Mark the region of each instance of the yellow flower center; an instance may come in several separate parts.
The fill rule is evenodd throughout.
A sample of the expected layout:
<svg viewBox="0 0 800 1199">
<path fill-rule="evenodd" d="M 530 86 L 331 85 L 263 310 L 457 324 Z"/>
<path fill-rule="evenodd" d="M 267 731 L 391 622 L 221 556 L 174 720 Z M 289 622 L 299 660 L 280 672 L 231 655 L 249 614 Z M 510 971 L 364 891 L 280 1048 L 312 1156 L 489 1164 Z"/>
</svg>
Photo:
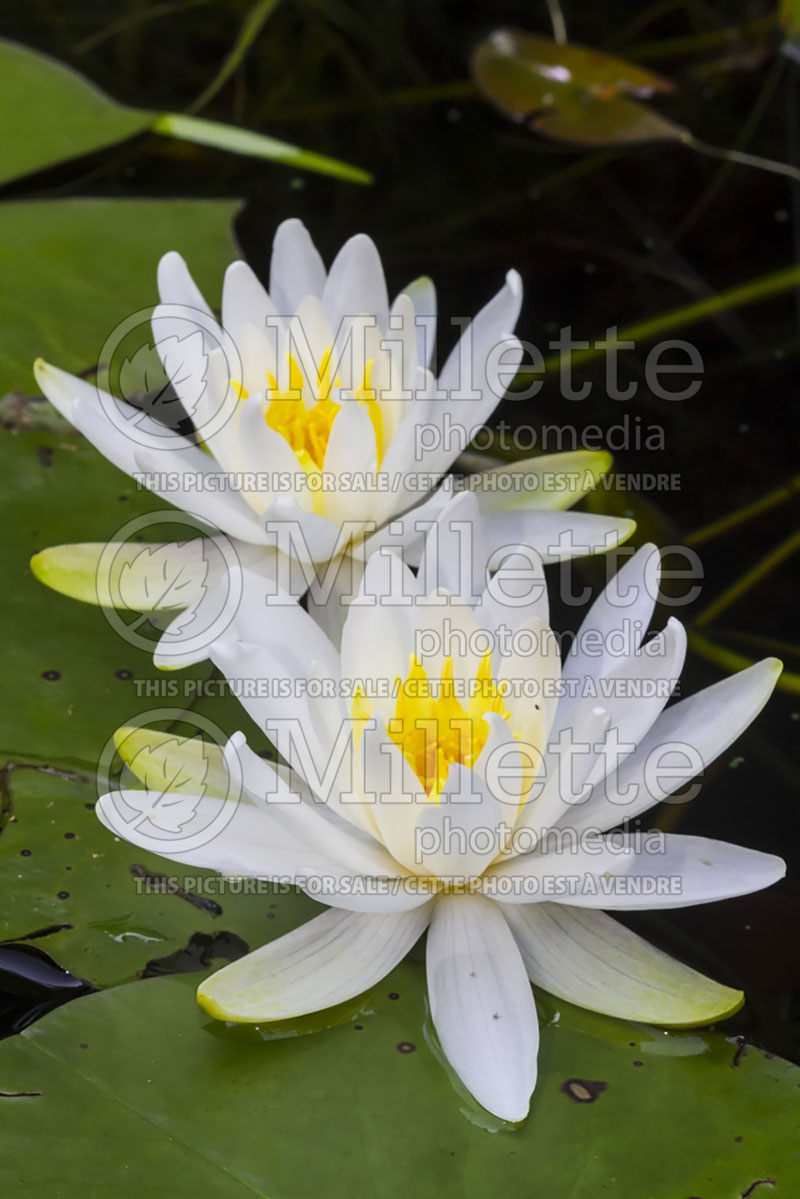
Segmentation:
<svg viewBox="0 0 800 1199">
<path fill-rule="evenodd" d="M 483 717 L 495 712 L 507 721 L 510 715 L 503 701 L 505 689 L 493 680 L 491 672 L 491 651 L 481 661 L 465 707 L 456 693 L 452 657 L 445 658 L 440 681 L 432 684 L 420 662 L 412 654 L 409 672 L 404 682 L 398 678 L 398 692 L 394 715 L 387 725 L 388 735 L 401 751 L 430 798 L 437 803 L 452 762 L 471 767 L 476 762 L 487 740 L 489 727 Z"/>
<path fill-rule="evenodd" d="M 289 355 L 289 387 L 281 392 L 275 375 L 269 372 L 267 394 L 269 402 L 265 415 L 267 425 L 285 438 L 307 474 L 322 471 L 333 422 L 343 405 L 331 399 L 332 387 L 341 387 L 341 380 L 337 377 L 332 379 L 331 362 L 331 349 L 327 348 L 323 355 L 313 387 L 317 398 L 309 407 L 303 398 L 304 380 L 303 372 L 294 356 Z M 366 362 L 362 384 L 354 392 L 355 400 L 367 409 L 375 433 L 378 465 L 383 457 L 383 422 L 381 409 L 371 384 L 373 360 Z M 250 393 L 240 384 L 231 379 L 232 385 L 239 399 L 247 399 Z"/>
</svg>

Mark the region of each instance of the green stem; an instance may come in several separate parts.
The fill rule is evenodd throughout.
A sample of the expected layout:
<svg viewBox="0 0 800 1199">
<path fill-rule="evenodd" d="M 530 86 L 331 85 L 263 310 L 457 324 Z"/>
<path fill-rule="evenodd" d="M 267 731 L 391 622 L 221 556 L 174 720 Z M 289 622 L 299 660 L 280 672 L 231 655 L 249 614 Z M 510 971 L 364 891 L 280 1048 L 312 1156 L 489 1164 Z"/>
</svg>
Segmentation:
<svg viewBox="0 0 800 1199">
<path fill-rule="evenodd" d="M 216 75 L 204 91 L 186 110 L 188 114 L 195 114 L 203 108 L 213 99 L 239 67 L 269 17 L 281 0 L 259 0 L 246 16 L 237 38 Z"/>
<path fill-rule="evenodd" d="M 712 146 L 697 139 L 689 131 L 684 131 L 681 138 L 683 143 L 696 151 L 725 161 L 751 167 L 787 177 L 796 183 L 800 181 L 800 168 L 789 164 L 736 150 Z"/>
<path fill-rule="evenodd" d="M 626 57 L 633 60 L 651 61 L 700 53 L 726 46 L 734 46 L 746 37 L 766 35 L 776 26 L 778 19 L 777 11 L 742 25 L 671 38 L 665 38 L 632 46 L 626 49 Z"/>
<path fill-rule="evenodd" d="M 617 333 L 616 341 L 650 341 L 659 335 L 700 321 L 721 311 L 740 307 L 800 286 L 800 263 L 736 286 L 697 302 L 680 307 L 626 327 Z M 591 345 L 587 348 L 575 351 L 570 357 L 573 365 L 599 357 L 605 352 L 605 335 L 602 336 L 603 346 Z M 545 370 L 551 370 L 559 366 L 562 356 L 556 353 L 545 360 Z M 532 368 L 522 368 L 516 377 L 521 379 L 541 373 Z"/>
<path fill-rule="evenodd" d="M 691 629 L 687 630 L 689 646 L 702 657 L 726 671 L 739 671 L 755 664 L 754 659 L 726 649 Z M 800 695 L 800 675 L 792 672 L 783 671 L 778 680 L 776 688 L 791 694 Z"/>
<path fill-rule="evenodd" d="M 800 490 L 800 475 L 797 475 L 788 482 L 756 500 L 694 531 L 684 538 L 685 545 L 694 546 L 711 540 L 747 521 L 788 501 Z"/>
<path fill-rule="evenodd" d="M 328 119 L 360 113 L 367 107 L 385 108 L 410 107 L 432 103 L 481 98 L 475 83 L 468 79 L 435 84 L 396 89 L 379 93 L 367 100 L 349 100 L 324 102 L 270 114 L 270 122 L 275 123 Z"/>
<path fill-rule="evenodd" d="M 800 658 L 800 644 L 795 644 L 742 630 L 716 627 L 715 631 L 716 635 L 725 640 L 749 645 L 782 658 Z"/>
<path fill-rule="evenodd" d="M 782 542 L 730 586 L 695 619 L 695 626 L 699 628 L 707 626 L 717 616 L 764 578 L 800 548 L 800 528 Z"/>
</svg>

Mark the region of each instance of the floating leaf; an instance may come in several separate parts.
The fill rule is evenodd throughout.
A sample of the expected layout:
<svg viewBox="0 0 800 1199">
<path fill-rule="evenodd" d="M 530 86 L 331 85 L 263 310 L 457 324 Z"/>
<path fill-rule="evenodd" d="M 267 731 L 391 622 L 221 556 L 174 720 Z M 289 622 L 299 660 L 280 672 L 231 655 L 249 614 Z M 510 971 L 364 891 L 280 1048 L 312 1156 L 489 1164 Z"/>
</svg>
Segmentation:
<svg viewBox="0 0 800 1199">
<path fill-rule="evenodd" d="M 117 143 L 145 130 L 152 124 L 153 114 L 119 105 L 77 72 L 49 57 L 9 41 L 0 41 L 0 76 L 3 80 L 3 103 L 0 107 L 0 143 L 4 147 L 0 165 L 0 184 L 30 173 Z"/>
<path fill-rule="evenodd" d="M 506 114 L 519 122 L 526 121 L 533 130 L 561 140 L 599 146 L 662 140 L 683 140 L 686 131 L 630 97 L 642 99 L 673 90 L 671 83 L 647 69 L 589 48 L 570 44 L 560 45 L 542 36 L 504 29 L 498 30 L 476 48 L 472 61 L 473 75 L 482 93 Z"/>
<path fill-rule="evenodd" d="M 141 334 L 150 340 L 149 308 L 157 300 L 155 274 L 159 258 L 172 248 L 188 259 L 198 286 L 216 301 L 224 269 L 237 252 L 229 229 L 240 205 L 230 201 L 134 200 L 79 199 L 35 202 L 6 202 L 0 208 L 0 390 L 20 388 L 27 392 L 33 388 L 32 362 L 39 355 L 76 374 L 96 367 L 102 347 L 118 323 L 141 311 Z"/>
<path fill-rule="evenodd" d="M 51 955 L 60 966 L 97 986 L 109 986 L 132 980 L 152 958 L 178 951 L 195 932 L 212 935 L 223 930 L 236 935 L 253 947 L 291 930 L 320 911 L 314 901 L 294 892 L 277 894 L 266 884 L 250 894 L 243 888 L 221 887 L 212 871 L 176 864 L 118 839 L 100 823 L 93 809 L 98 792 L 91 773 L 59 771 L 50 766 L 18 767 L 5 773 L 7 823 L 0 833 L 0 884 L 4 898 L 0 910 L 0 940 L 28 939 Z"/>
<path fill-rule="evenodd" d="M 89 1162 L 91 1194 L 138 1199 L 150 1179 L 171 1196 L 203 1195 L 204 1199 L 290 1199 L 418 1196 L 422 1199 L 483 1199 L 487 1195 L 592 1199 L 611 1192 L 625 1199 L 658 1197 L 730 1199 L 746 1194 L 756 1180 L 774 1180 L 751 1194 L 793 1196 L 800 1185 L 800 1158 L 796 1139 L 800 1069 L 751 1047 L 741 1047 L 715 1032 L 669 1033 L 584 1012 L 540 993 L 537 997 L 542 1025 L 539 1080 L 529 1118 L 515 1130 L 491 1119 L 455 1089 L 437 1058 L 426 1016 L 424 966 L 406 961 L 378 987 L 364 1014 L 319 1034 L 268 1039 L 209 1021 L 195 1003 L 196 974 L 155 978 L 78 999 L 0 1045 L 2 1090 L 27 1097 L 1 1099 L 4 1135 L 16 1151 L 0 1158 L 0 1184 L 3 1194 L 84 1199 Z"/>
<path fill-rule="evenodd" d="M 0 74 L 4 86 L 3 103 L 0 107 L 0 143 L 4 147 L 0 167 L 0 184 L 123 141 L 139 133 L 150 131 L 204 145 L 273 161 L 362 184 L 372 182 L 369 173 L 332 157 L 314 153 L 255 132 L 182 114 L 167 114 L 124 106 L 111 99 L 80 74 L 48 56 L 9 41 L 0 41 Z"/>
</svg>

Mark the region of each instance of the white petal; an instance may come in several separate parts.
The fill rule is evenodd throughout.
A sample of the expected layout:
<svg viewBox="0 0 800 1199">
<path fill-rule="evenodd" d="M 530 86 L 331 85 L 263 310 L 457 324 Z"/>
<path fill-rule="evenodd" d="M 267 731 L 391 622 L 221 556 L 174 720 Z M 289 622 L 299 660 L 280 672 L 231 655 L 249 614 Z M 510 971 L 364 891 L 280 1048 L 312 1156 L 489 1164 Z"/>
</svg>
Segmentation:
<svg viewBox="0 0 800 1199">
<path fill-rule="evenodd" d="M 332 586 L 321 590 L 311 589 L 306 597 L 307 610 L 335 647 L 341 645 L 350 607 L 358 593 L 363 577 L 363 564 L 352 556 L 346 554 L 330 567 L 332 574 Z"/>
<path fill-rule="evenodd" d="M 273 244 L 270 274 L 269 293 L 278 312 L 287 318 L 295 312 L 304 298 L 309 295 L 321 296 L 325 281 L 325 269 L 322 260 L 302 222 L 297 219 L 289 219 L 281 223 L 276 232 Z"/>
<path fill-rule="evenodd" d="M 622 654 L 615 669 L 603 678 L 594 677 L 589 667 L 586 675 L 577 680 L 578 688 L 560 699 L 549 735 L 546 762 L 548 776 L 557 771 L 556 739 L 571 728 L 576 737 L 587 703 L 603 707 L 609 714 L 609 733 L 606 739 L 607 752 L 599 755 L 585 782 L 595 785 L 633 752 L 665 706 L 679 678 L 686 652 L 686 633 L 681 623 L 671 617 L 665 629 L 639 650 L 629 655 Z"/>
<path fill-rule="evenodd" d="M 346 242 L 337 255 L 331 266 L 322 294 L 323 307 L 335 337 L 342 322 L 345 318 L 365 315 L 376 317 L 380 331 L 387 331 L 389 302 L 381 259 L 374 242 L 365 234 L 357 234 Z"/>
<path fill-rule="evenodd" d="M 343 678 L 362 685 L 370 710 L 388 719 L 394 712 L 396 699 L 393 684 L 397 677 L 405 679 L 409 669 L 409 658 L 414 646 L 414 619 L 413 600 L 416 594 L 417 581 L 397 555 L 388 552 L 373 555 L 367 564 L 357 598 L 348 606 L 341 637 L 341 666 Z M 404 594 L 407 601 L 405 605 L 399 601 Z"/>
<path fill-rule="evenodd" d="M 717 983 L 667 955 L 602 912 L 546 902 L 505 908 L 506 918 L 515 937 L 532 983 L 576 1005 L 627 1020 L 680 1027 L 707 1024 L 733 1013 L 744 1001 L 742 993 Z"/>
<path fill-rule="evenodd" d="M 618 572 L 590 608 L 564 662 L 563 677 L 580 679 L 588 675 L 594 678 L 604 677 L 618 666 L 622 655 L 621 643 L 627 647 L 625 656 L 634 653 L 648 632 L 659 590 L 660 553 L 654 544 L 646 544 L 640 548 Z"/>
<path fill-rule="evenodd" d="M 238 381 L 249 391 L 263 391 L 267 382 L 267 373 L 275 370 L 275 348 L 277 343 L 278 315 L 274 305 L 266 290 L 248 264 L 238 260 L 229 266 L 225 275 L 222 300 L 222 324 L 239 350 L 243 377 Z"/>
<path fill-rule="evenodd" d="M 494 894 L 504 903 L 524 903 L 547 898 L 543 891 L 545 880 L 569 876 L 576 880 L 573 890 L 559 896 L 559 903 L 593 908 L 640 910 L 652 908 L 677 908 L 729 898 L 763 889 L 784 876 L 785 864 L 779 857 L 719 841 L 685 835 L 651 833 L 637 846 L 635 835 L 627 834 L 611 839 L 585 837 L 567 845 L 566 851 L 544 846 L 535 852 L 492 866 L 484 877 L 487 894 Z M 513 880 L 510 885 L 495 888 L 495 876 Z"/>
<path fill-rule="evenodd" d="M 550 622 L 548 593 L 541 555 L 532 547 L 510 547 L 503 551 L 496 572 L 489 581 L 476 608 L 476 615 L 483 626 L 496 632 L 503 628 L 514 630 L 534 619 L 546 625 Z M 494 554 L 495 561 L 500 556 Z"/>
<path fill-rule="evenodd" d="M 336 487 L 323 493 L 325 515 L 332 521 L 343 524 L 347 521 L 358 522 L 368 521 L 372 515 L 376 490 L 364 490 L 349 483 L 342 477 L 354 473 L 356 477 L 373 475 L 376 469 L 377 457 L 375 430 L 366 408 L 359 403 L 346 402 L 334 419 L 325 453 L 323 472 L 336 477 Z"/>
<path fill-rule="evenodd" d="M 417 851 L 414 832 L 417 819 L 429 805 L 429 801 L 420 782 L 401 751 L 389 737 L 382 721 L 377 720 L 364 729 L 361 745 L 361 760 L 363 775 L 363 793 L 372 801 L 370 806 L 378 834 L 392 856 L 406 868 L 417 875 L 427 875 L 426 863 L 421 859 Z"/>
<path fill-rule="evenodd" d="M 331 910 L 215 973 L 198 989 L 198 1001 L 205 1011 L 220 1020 L 255 1023 L 284 1019 L 333 1006 L 366 991 L 385 977 L 413 946 L 429 922 L 429 911 L 425 908 L 402 914 L 378 915 Z"/>
<path fill-rule="evenodd" d="M 504 1119 L 517 1122 L 525 1118 L 536 1080 L 536 1061 L 538 1046 L 538 1025 L 533 995 L 519 951 L 499 907 L 478 895 L 441 896 L 436 902 L 426 949 L 427 977 L 433 1022 L 446 1057 L 466 1087 L 485 1108 Z"/>
<path fill-rule="evenodd" d="M 258 489 L 250 493 L 244 493 L 254 511 L 261 515 L 286 491 L 277 489 L 279 482 L 282 488 L 285 482 L 291 482 L 295 489 L 294 497 L 305 506 L 310 506 L 312 501 L 306 485 L 307 477 L 290 445 L 282 435 L 267 425 L 265 418 L 266 404 L 262 394 L 256 394 L 241 402 L 237 432 L 242 472 L 252 472 Z"/>
<path fill-rule="evenodd" d="M 541 556 L 545 564 L 563 561 L 586 555 L 605 552 L 627 540 L 636 529 L 635 521 L 620 517 L 598 516 L 581 512 L 564 512 L 533 508 L 493 512 L 481 515 L 485 538 L 494 547 L 523 545 L 531 547 Z"/>
<path fill-rule="evenodd" d="M 197 309 L 213 319 L 213 313 L 193 279 L 186 263 L 179 253 L 171 250 L 161 258 L 157 270 L 157 283 L 160 300 L 164 304 Z"/>
<path fill-rule="evenodd" d="M 404 873 L 383 847 L 375 840 L 342 820 L 331 806 L 317 802 L 307 787 L 297 792 L 294 777 L 287 778 L 271 763 L 259 757 L 247 746 L 243 734 L 238 733 L 231 738 L 226 749 L 226 761 L 232 761 L 231 772 L 239 771 L 245 791 L 256 806 L 266 808 L 270 817 L 278 820 L 283 827 L 309 848 L 341 865 L 353 875 L 394 878 Z"/>
<path fill-rule="evenodd" d="M 455 493 L 446 478 L 435 491 L 430 491 L 424 499 L 408 509 L 401 518 L 380 527 L 364 540 L 359 551 L 367 558 L 381 548 L 392 549 L 402 553 L 404 561 L 411 567 L 417 567 L 421 559 L 425 537 L 432 523 Z"/>
<path fill-rule="evenodd" d="M 195 446 L 177 451 L 154 451 L 141 448 L 134 451 L 137 471 L 143 476 L 142 481 L 155 494 L 212 526 L 248 543 L 268 545 L 269 540 L 254 513 L 240 493 L 224 486 L 225 473 L 213 459 Z"/>
<path fill-rule="evenodd" d="M 470 489 L 477 495 L 482 513 L 486 514 L 522 508 L 559 509 L 570 507 L 595 486 L 602 475 L 610 469 L 612 462 L 611 455 L 604 451 L 580 450 L 551 455 L 545 455 L 519 460 L 481 472 L 470 477 Z"/>
<path fill-rule="evenodd" d="M 672 794 L 704 770 L 737 739 L 756 717 L 769 699 L 782 669 L 780 662 L 773 658 L 764 660 L 669 707 L 661 714 L 635 750 L 608 779 L 598 783 L 588 801 L 570 813 L 568 823 L 575 829 L 596 828 L 603 831 L 640 814 Z"/>
<path fill-rule="evenodd" d="M 491 792 L 485 780 L 474 770 L 452 762 L 439 802 L 428 802 L 418 811 L 414 833 L 417 870 L 421 866 L 442 881 L 454 885 L 460 885 L 479 876 L 504 847 L 505 841 L 501 825 L 512 818 L 512 810 Z"/>
<path fill-rule="evenodd" d="M 511 379 L 522 357 L 522 347 L 512 333 L 519 315 L 522 299 L 521 279 L 515 270 L 507 273 L 505 285 L 475 317 L 448 358 L 439 377 L 438 387 L 448 398 L 437 402 L 433 424 L 439 427 L 441 436 L 431 449 L 420 453 L 418 470 L 434 472 L 444 471 L 465 448 L 475 431 L 486 422 L 500 402 L 506 389 L 502 383 Z M 494 360 L 499 352 L 502 364 Z M 461 437 L 453 434 L 462 429 Z"/>
<path fill-rule="evenodd" d="M 489 555 L 483 539 L 477 499 L 466 490 L 450 500 L 438 516 L 426 538 L 418 579 L 422 592 L 427 595 L 440 588 L 460 597 L 472 607 L 477 604 L 486 586 Z"/>
<path fill-rule="evenodd" d="M 338 524 L 322 515 L 304 509 L 292 495 L 280 495 L 264 512 L 261 522 L 272 542 L 280 551 L 305 563 L 325 563 L 342 553 L 351 539 L 358 531 L 358 523 L 341 528 Z"/>
<path fill-rule="evenodd" d="M 99 390 L 94 384 L 73 376 L 39 359 L 34 364 L 34 374 L 39 387 L 53 406 L 114 465 L 130 475 L 136 472 L 135 451 L 137 443 L 126 435 L 123 429 L 129 413 L 138 422 L 139 416 L 132 407 Z M 113 422 L 105 413 L 115 407 L 120 413 L 119 422 Z M 174 445 L 182 444 L 184 440 L 174 433 Z M 166 444 L 170 434 L 164 430 Z"/>
<path fill-rule="evenodd" d="M 211 646 L 232 624 L 236 613 L 240 585 L 238 580 L 229 578 L 206 589 L 197 599 L 173 619 L 162 634 L 153 656 L 154 664 L 161 669 L 178 669 L 204 661 L 208 658 Z"/>
<path fill-rule="evenodd" d="M 213 869 L 227 876 L 281 880 L 293 883 L 305 877 L 340 877 L 345 871 L 330 858 L 310 848 L 284 827 L 272 812 L 256 806 L 246 799 L 224 798 L 215 795 L 122 789 L 102 796 L 96 806 L 97 816 L 110 831 L 132 844 L 184 865 Z M 152 809 L 152 817 L 141 814 Z"/>
<path fill-rule="evenodd" d="M 437 305 L 435 288 L 432 279 L 422 276 L 404 288 L 404 292 L 411 300 L 414 306 L 417 332 L 417 360 L 421 366 L 429 366 L 434 354 L 436 341 Z"/>
<path fill-rule="evenodd" d="M 572 826 L 574 812 L 584 810 L 579 805 L 585 799 L 584 790 L 588 787 L 587 780 L 602 749 L 610 724 L 610 715 L 607 709 L 591 701 L 587 700 L 575 710 L 575 723 L 570 736 L 556 749 L 556 742 L 548 741 L 553 747 L 547 755 L 539 776 L 519 817 L 516 831 L 521 852 L 527 852 L 533 845 L 524 845 L 519 835 L 522 829 L 529 830 L 537 841 L 561 823 Z"/>
</svg>

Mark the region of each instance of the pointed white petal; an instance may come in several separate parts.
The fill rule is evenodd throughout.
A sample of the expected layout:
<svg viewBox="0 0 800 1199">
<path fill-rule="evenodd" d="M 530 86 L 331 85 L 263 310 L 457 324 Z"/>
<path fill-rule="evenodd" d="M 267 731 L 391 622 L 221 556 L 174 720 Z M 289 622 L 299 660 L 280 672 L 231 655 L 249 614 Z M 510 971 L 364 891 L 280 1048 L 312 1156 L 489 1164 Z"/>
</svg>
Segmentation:
<svg viewBox="0 0 800 1199">
<path fill-rule="evenodd" d="M 588 802 L 571 812 L 567 822 L 575 829 L 596 828 L 603 831 L 640 814 L 672 794 L 697 776 L 734 742 L 758 715 L 771 695 L 782 668 L 778 659 L 766 659 L 667 708 L 659 717 L 631 755 L 623 761 L 618 770 L 597 784 Z"/>
<path fill-rule="evenodd" d="M 269 293 L 277 311 L 287 318 L 295 312 L 304 298 L 309 295 L 321 296 L 325 280 L 325 268 L 308 232 L 299 219 L 284 220 L 278 228 L 274 238 L 270 271 Z"/>
<path fill-rule="evenodd" d="M 523 508 L 552 509 L 568 508 L 594 487 L 602 476 L 610 469 L 612 462 L 611 455 L 604 451 L 579 450 L 551 455 L 544 455 L 520 460 L 481 472 L 470 479 L 470 488 L 477 495 L 482 513 L 500 512 Z"/>
<path fill-rule="evenodd" d="M 175 251 L 170 251 L 161 258 L 157 270 L 157 283 L 160 300 L 164 304 L 197 309 L 213 320 L 213 313 L 193 279 L 186 263 L 180 254 Z"/>
<path fill-rule="evenodd" d="M 370 807 L 376 832 L 394 858 L 414 874 L 423 875 L 428 873 L 416 850 L 414 831 L 416 820 L 429 802 L 422 785 L 400 749 L 388 736 L 385 725 L 379 718 L 367 724 L 363 732 L 360 749 L 360 789 Z"/>
<path fill-rule="evenodd" d="M 437 309 L 436 292 L 432 279 L 423 276 L 411 283 L 404 289 L 404 293 L 411 299 L 415 312 L 415 322 L 417 330 L 417 362 L 428 368 L 434 355 L 436 339 Z"/>
<path fill-rule="evenodd" d="M 124 429 L 128 413 L 139 422 L 140 416 L 132 407 L 99 390 L 94 384 L 74 376 L 39 359 L 34 364 L 34 374 L 39 387 L 53 406 L 114 465 L 131 476 L 136 470 L 134 453 L 137 443 L 125 434 Z M 113 409 L 119 410 L 119 422 L 113 422 L 106 413 Z M 174 444 L 181 445 L 183 440 L 174 434 Z M 165 446 L 170 435 L 165 432 Z"/>
<path fill-rule="evenodd" d="M 195 446 L 177 451 L 156 451 L 140 448 L 135 450 L 135 465 L 143 483 L 157 495 L 206 523 L 248 543 L 268 545 L 269 540 L 255 514 L 240 493 L 224 486 L 225 473 L 215 460 Z"/>
<path fill-rule="evenodd" d="M 513 819 L 514 810 L 490 791 L 486 781 L 475 770 L 452 762 L 439 802 L 430 802 L 417 809 L 414 833 L 417 870 L 421 866 L 442 881 L 459 886 L 479 876 L 504 847 L 502 823 Z"/>
<path fill-rule="evenodd" d="M 522 346 L 512 334 L 519 315 L 522 299 L 522 281 L 516 271 L 509 271 L 504 286 L 475 317 L 446 361 L 437 384 L 448 398 L 438 401 L 433 411 L 433 423 L 441 432 L 429 450 L 420 452 L 418 470 L 435 472 L 445 471 L 499 404 L 522 356 Z"/>
<path fill-rule="evenodd" d="M 565 512 L 534 508 L 491 512 L 482 516 L 484 534 L 488 542 L 495 547 L 520 545 L 532 547 L 542 558 L 545 564 L 569 560 L 576 557 L 605 552 L 626 541 L 636 529 L 635 521 L 620 517 L 598 516 L 581 512 Z"/>
<path fill-rule="evenodd" d="M 655 545 L 648 543 L 640 548 L 611 580 L 589 609 L 564 663 L 563 677 L 580 679 L 588 675 L 594 678 L 602 678 L 619 666 L 621 654 L 620 643 L 627 646 L 627 654 L 634 653 L 648 632 L 659 590 L 660 554 Z"/>
<path fill-rule="evenodd" d="M 611 840 L 586 837 L 569 845 L 566 851 L 546 847 L 491 867 L 484 876 L 486 892 L 504 903 L 523 903 L 545 898 L 545 879 L 570 876 L 577 880 L 574 890 L 559 896 L 559 903 L 592 908 L 643 910 L 651 908 L 679 908 L 733 897 L 766 888 L 784 876 L 786 865 L 779 857 L 716 840 L 675 834 L 650 835 L 638 846 L 634 835 L 625 834 Z"/>
<path fill-rule="evenodd" d="M 442 896 L 436 900 L 426 951 L 427 977 L 433 1022 L 446 1057 L 466 1087 L 484 1107 L 501 1118 L 516 1122 L 525 1118 L 536 1080 L 536 1062 L 539 1035 L 534 999 L 521 956 L 500 909 L 490 901 L 475 895 Z"/>
<path fill-rule="evenodd" d="M 348 483 L 346 476 L 365 476 L 374 475 L 377 463 L 377 455 L 375 431 L 367 409 L 358 402 L 346 402 L 335 416 L 326 449 L 323 468 L 324 474 L 335 477 L 336 486 L 324 492 L 324 509 L 326 517 L 337 523 L 369 521 L 372 516 L 377 485 L 372 490 Z"/>
<path fill-rule="evenodd" d="M 307 846 L 283 826 L 274 814 L 245 800 L 201 793 L 122 789 L 102 796 L 95 807 L 99 819 L 114 834 L 132 844 L 184 865 L 213 869 L 227 876 L 279 880 L 298 883 L 309 877 L 340 877 L 344 872 L 340 865 Z"/>
<path fill-rule="evenodd" d="M 742 1005 L 744 994 L 711 980 L 654 947 L 603 912 L 545 902 L 531 905 L 509 906 L 504 911 L 532 982 L 557 996 L 579 1006 L 627 1020 L 681 1027 L 707 1024 L 730 1015 Z"/>
<path fill-rule="evenodd" d="M 418 939 L 430 919 L 427 907 L 406 913 L 387 915 L 366 914 L 331 910 L 222 969 L 201 984 L 197 999 L 203 1009 L 215 1018 L 228 1021 L 257 1023 L 283 1019 L 327 1008 L 351 998 L 375 985 L 398 964 Z"/>
<path fill-rule="evenodd" d="M 248 747 L 243 734 L 237 732 L 230 740 L 226 749 L 226 761 L 231 761 L 231 773 L 240 772 L 244 789 L 255 806 L 268 809 L 270 818 L 275 819 L 290 833 L 310 849 L 342 866 L 354 876 L 395 878 L 404 873 L 383 847 L 376 840 L 342 820 L 331 806 L 317 802 L 307 788 L 295 789 L 299 780 L 294 776 L 282 774 L 274 764 L 261 758 Z"/>
<path fill-rule="evenodd" d="M 335 337 L 343 321 L 348 317 L 365 316 L 376 317 L 379 330 L 387 331 L 389 302 L 381 259 L 374 242 L 366 234 L 357 234 L 345 243 L 332 264 L 322 292 L 322 304 Z"/>
<path fill-rule="evenodd" d="M 427 536 L 418 574 L 419 585 L 424 595 L 440 588 L 460 597 L 472 607 L 477 604 L 486 586 L 489 555 L 483 538 L 477 500 L 470 492 L 466 491 L 456 495 L 441 511 Z"/>
<path fill-rule="evenodd" d="M 331 519 L 303 508 L 295 497 L 281 494 L 264 512 L 260 523 L 266 530 L 272 543 L 282 552 L 306 564 L 314 563 L 323 564 L 342 553 L 349 541 L 358 531 L 358 522 L 343 529 Z"/>
</svg>

